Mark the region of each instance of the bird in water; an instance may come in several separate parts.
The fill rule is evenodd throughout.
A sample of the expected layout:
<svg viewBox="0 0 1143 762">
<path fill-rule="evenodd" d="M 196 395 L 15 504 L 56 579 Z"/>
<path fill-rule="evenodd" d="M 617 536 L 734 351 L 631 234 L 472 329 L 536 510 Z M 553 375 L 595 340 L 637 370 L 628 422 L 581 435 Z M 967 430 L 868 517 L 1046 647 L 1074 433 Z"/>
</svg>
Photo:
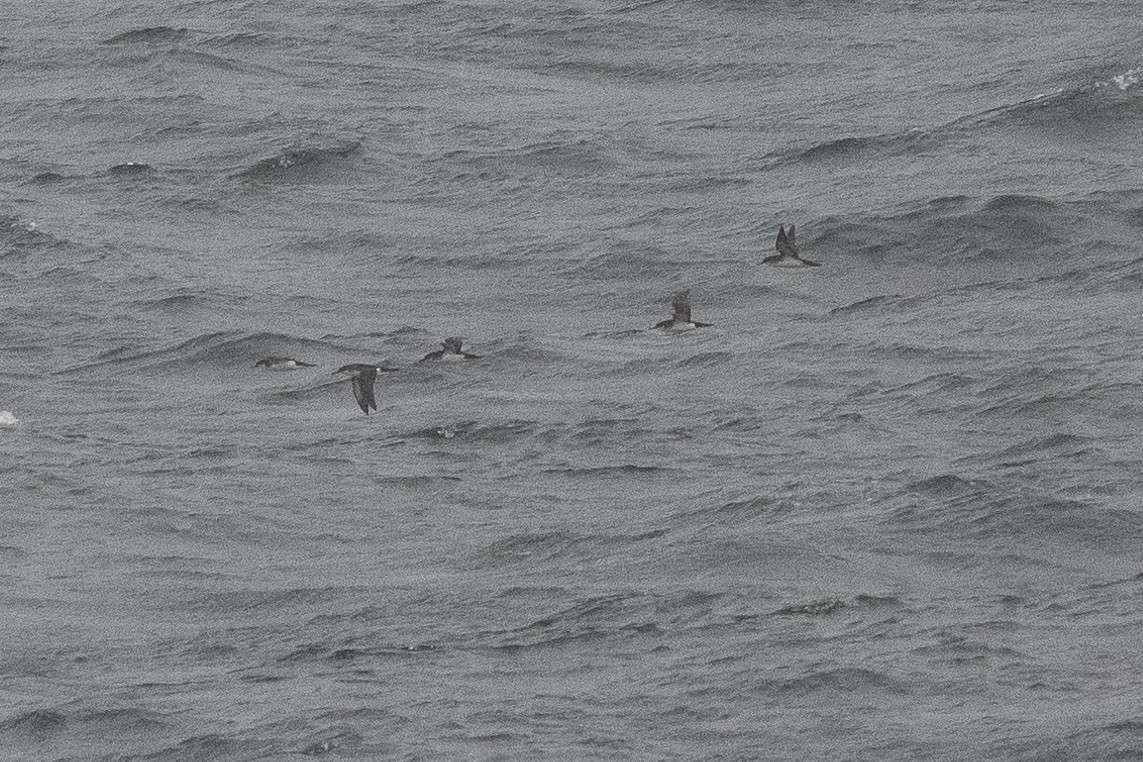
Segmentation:
<svg viewBox="0 0 1143 762">
<path fill-rule="evenodd" d="M 459 337 L 450 337 L 443 340 L 442 345 L 442 349 L 427 354 L 422 358 L 421 362 L 430 361 L 454 361 L 472 359 L 478 359 L 482 356 L 469 353 L 462 350 L 463 340 Z"/>
<path fill-rule="evenodd" d="M 682 291 L 675 294 L 672 300 L 673 316 L 669 319 L 660 322 L 653 326 L 654 329 L 664 329 L 677 331 L 690 330 L 699 327 L 708 327 L 713 324 L 695 321 L 691 320 L 691 307 L 689 301 L 689 291 Z"/>
<path fill-rule="evenodd" d="M 811 267 L 820 266 L 820 263 L 802 259 L 796 243 L 796 231 L 795 226 L 791 225 L 788 234 L 783 226 L 780 226 L 775 245 L 778 254 L 767 257 L 762 260 L 764 264 L 782 268 Z"/>
<path fill-rule="evenodd" d="M 271 356 L 260 359 L 256 362 L 254 368 L 265 367 L 270 370 L 291 370 L 298 369 L 302 367 L 314 367 L 316 365 L 291 358 Z"/>
<path fill-rule="evenodd" d="M 355 398 L 363 413 L 368 414 L 370 408 L 377 411 L 377 406 L 374 394 L 374 385 L 378 372 L 384 369 L 374 365 L 357 363 L 343 366 L 332 374 L 344 373 L 352 376 L 352 387 Z"/>
</svg>

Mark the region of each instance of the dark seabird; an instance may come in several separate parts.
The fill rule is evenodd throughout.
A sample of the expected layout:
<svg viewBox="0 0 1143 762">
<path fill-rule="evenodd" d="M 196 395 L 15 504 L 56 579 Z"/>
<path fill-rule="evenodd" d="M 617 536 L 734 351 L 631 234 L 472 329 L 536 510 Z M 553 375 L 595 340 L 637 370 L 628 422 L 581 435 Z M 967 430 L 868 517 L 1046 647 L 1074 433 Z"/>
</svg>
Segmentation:
<svg viewBox="0 0 1143 762">
<path fill-rule="evenodd" d="M 357 363 L 343 366 L 334 372 L 335 376 L 338 372 L 352 375 L 352 386 L 355 398 L 362 411 L 368 415 L 370 408 L 377 411 L 377 406 L 374 394 L 374 384 L 378 372 L 384 369 L 374 365 Z"/>
<path fill-rule="evenodd" d="M 788 233 L 780 226 L 775 246 L 779 254 L 770 256 L 763 259 L 763 263 L 773 266 L 787 268 L 820 266 L 820 263 L 802 259 L 796 244 L 796 227 L 792 225 Z"/>
<path fill-rule="evenodd" d="M 689 291 L 675 293 L 672 302 L 673 314 L 672 318 L 660 322 L 652 328 L 657 329 L 663 329 L 679 331 L 693 329 L 697 327 L 710 327 L 711 323 L 692 321 L 691 316 L 691 308 L 689 302 Z"/>
<path fill-rule="evenodd" d="M 312 364 L 291 358 L 271 356 L 263 358 L 257 361 L 254 367 L 265 367 L 270 370 L 291 370 L 303 367 L 316 367 Z"/>
<path fill-rule="evenodd" d="M 422 358 L 421 362 L 428 361 L 454 361 L 472 359 L 478 359 L 482 356 L 469 353 L 462 350 L 463 340 L 459 337 L 450 337 L 443 340 L 442 345 L 442 349 L 427 354 Z"/>
</svg>

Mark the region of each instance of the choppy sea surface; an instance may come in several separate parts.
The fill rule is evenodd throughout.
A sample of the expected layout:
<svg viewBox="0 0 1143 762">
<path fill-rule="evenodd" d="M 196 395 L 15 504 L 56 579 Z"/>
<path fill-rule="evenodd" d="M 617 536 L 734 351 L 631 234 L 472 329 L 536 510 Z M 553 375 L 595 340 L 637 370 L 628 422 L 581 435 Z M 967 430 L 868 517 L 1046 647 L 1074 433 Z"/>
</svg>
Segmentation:
<svg viewBox="0 0 1143 762">
<path fill-rule="evenodd" d="M 1143 759 L 1143 375 L 1143 16 L 1128 2 L 768 2 L 737 0 L 402 2 L 197 0 L 168 4 L 81 2 L 0 6 L 0 411 L 0 590 L 0 749 L 16 760 L 537 759 Z M 362 415 L 338 366 L 382 361 L 377 414 Z M 793 224 L 812 270 L 766 268 L 778 226 Z M 682 289 L 707 328 L 677 334 L 650 330 Z M 448 365 L 415 362 L 453 334 L 481 359 Z M 253 367 L 265 355 L 295 356 L 316 366 L 286 373 Z"/>
</svg>

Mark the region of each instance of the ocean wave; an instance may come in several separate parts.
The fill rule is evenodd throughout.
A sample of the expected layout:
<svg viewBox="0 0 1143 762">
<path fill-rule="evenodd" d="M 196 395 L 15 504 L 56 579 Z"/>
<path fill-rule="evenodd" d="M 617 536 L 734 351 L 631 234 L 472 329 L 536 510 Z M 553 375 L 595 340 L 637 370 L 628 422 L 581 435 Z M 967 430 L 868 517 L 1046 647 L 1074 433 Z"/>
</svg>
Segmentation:
<svg viewBox="0 0 1143 762">
<path fill-rule="evenodd" d="M 669 59 L 663 60 L 642 60 L 626 62 L 601 58 L 568 58 L 555 63 L 531 68 L 550 74 L 593 81 L 608 80 L 649 83 L 685 81 L 696 84 L 730 83 L 759 80 L 774 74 L 776 68 L 771 64 L 737 60 L 714 61 Z"/>
<path fill-rule="evenodd" d="M 704 529 L 715 527 L 741 528 L 755 522 L 767 523 L 775 518 L 789 513 L 791 509 L 789 502 L 773 496 L 758 496 L 728 502 L 717 505 L 701 507 L 676 516 L 672 523 L 672 527 L 695 526 Z"/>
<path fill-rule="evenodd" d="M 1083 249 L 1087 255 L 1076 266 L 1099 266 L 1090 259 L 1092 246 L 1091 231 L 1097 229 L 1098 215 L 1117 214 L 1116 208 L 1103 204 L 1093 216 L 1091 201 L 1059 200 L 1031 194 L 1001 194 L 980 200 L 963 197 L 943 197 L 913 202 L 893 214 L 833 216 L 816 221 L 803 232 L 813 250 L 835 251 L 870 262 L 920 262 L 951 265 L 979 264 L 988 265 L 1029 261 L 1045 265 L 1071 261 L 1069 254 Z M 835 316 L 912 306 L 901 294 L 882 294 L 839 307 L 830 312 Z M 1106 241 L 1094 244 L 1111 246 Z"/>
<path fill-rule="evenodd" d="M 477 567 L 501 568 L 506 564 L 524 563 L 533 564 L 568 558 L 579 560 L 595 559 L 631 548 L 638 544 L 659 539 L 668 534 L 668 529 L 658 529 L 629 535 L 621 534 L 580 534 L 558 530 L 546 532 L 528 532 L 512 535 L 498 540 L 477 551 L 470 562 Z"/>
<path fill-rule="evenodd" d="M 1108 697 L 1113 703 L 1102 703 L 1099 714 L 1088 714 L 1078 717 L 1072 722 L 1056 725 L 1033 740 L 1018 741 L 1014 740 L 1003 743 L 997 750 L 996 758 L 1030 760 L 1075 759 L 1125 760 L 1139 757 L 1143 752 L 1143 723 L 1132 709 L 1120 708 L 1113 695 Z M 1061 690 L 1072 690 L 1070 686 L 1063 684 Z"/>
<path fill-rule="evenodd" d="M 43 737 L 61 731 L 68 722 L 68 718 L 61 712 L 49 709 L 39 709 L 30 711 L 10 717 L 0 722 L 0 731 L 6 733 L 17 732 L 37 737 Z"/>
<path fill-rule="evenodd" d="M 901 602 L 898 598 L 891 596 L 858 595 L 851 600 L 833 599 L 825 599 L 813 601 L 809 603 L 788 605 L 774 612 L 774 616 L 815 616 L 830 615 L 842 611 L 849 610 L 900 606 Z"/>
<path fill-rule="evenodd" d="M 243 740 L 237 737 L 217 734 L 201 734 L 184 738 L 175 744 L 162 747 L 148 756 L 153 759 L 190 760 L 249 759 L 266 754 L 268 744 L 264 741 Z"/>
<path fill-rule="evenodd" d="M 904 131 L 868 136 L 846 136 L 828 140 L 805 147 L 772 151 L 750 162 L 758 170 L 767 171 L 800 164 L 835 163 L 846 161 L 865 161 L 876 157 L 914 154 L 934 149 L 940 142 L 940 131 L 915 128 Z"/>
<path fill-rule="evenodd" d="M 344 347 L 325 341 L 317 341 L 296 336 L 267 332 L 250 334 L 234 331 L 225 331 L 204 334 L 164 348 L 139 352 L 129 347 L 117 347 L 104 353 L 91 362 L 55 371 L 55 375 L 90 372 L 102 369 L 115 370 L 125 366 L 137 369 L 160 370 L 190 367 L 241 365 L 252 367 L 257 360 L 267 355 L 327 353 L 331 350 L 345 351 Z M 199 300 L 192 296 L 187 302 L 187 295 L 175 295 L 147 301 L 146 306 L 158 309 L 180 309 L 199 306 Z"/>
<path fill-rule="evenodd" d="M 154 171 L 152 167 L 145 163 L 131 161 L 119 164 L 110 167 L 106 172 L 113 177 L 132 177 L 145 176 L 150 174 Z"/>
<path fill-rule="evenodd" d="M 606 477 L 616 479 L 627 479 L 633 477 L 647 477 L 667 474 L 678 470 L 670 467 L 654 465 L 626 464 L 616 464 L 605 466 L 584 466 L 578 467 L 572 466 L 541 469 L 540 473 L 563 476 L 570 478 L 591 478 Z"/>
<path fill-rule="evenodd" d="M 276 37 L 263 33 L 245 31 L 203 37 L 203 45 L 222 48 L 235 47 L 243 48 L 252 47 L 261 47 L 275 44 L 279 41 Z"/>
<path fill-rule="evenodd" d="M 1092 80 L 971 113 L 934 126 L 913 128 L 880 134 L 842 136 L 807 146 L 773 151 L 752 162 L 763 171 L 798 164 L 832 163 L 869 160 L 877 157 L 918 155 L 936 150 L 955 140 L 981 137 L 981 133 L 988 130 L 1010 130 L 1014 128 L 1052 130 L 1093 131 L 1111 123 L 1125 120 L 1135 122 L 1143 113 L 1143 98 L 1138 97 L 1139 83 L 1143 76 L 1143 68 L 1132 68 L 1103 79 Z"/>
<path fill-rule="evenodd" d="M 86 725 L 91 732 L 111 734 L 150 734 L 163 731 L 172 727 L 172 723 L 160 713 L 136 707 L 124 707 L 95 711 L 79 715 L 79 719 Z"/>
<path fill-rule="evenodd" d="M 1073 210 L 1065 203 L 1036 196 L 1008 194 L 994 197 L 978 208 L 951 215 L 937 216 L 918 226 L 918 245 L 942 252 L 942 261 L 983 259 L 989 261 L 1017 260 L 1026 257 L 1045 258 L 1065 247 L 1075 239 L 1076 230 L 1084 228 L 1087 221 L 1084 215 Z"/>
<path fill-rule="evenodd" d="M 832 309 L 828 312 L 827 317 L 846 317 L 863 313 L 882 313 L 894 310 L 899 307 L 908 305 L 910 300 L 899 294 L 880 295 L 863 299 L 853 303 Z"/>
<path fill-rule="evenodd" d="M 70 248 L 69 243 L 39 229 L 38 224 L 33 221 L 25 220 L 19 217 L 0 215 L 0 256 L 23 255 L 51 250 Z"/>
<path fill-rule="evenodd" d="M 72 178 L 62 173 L 51 171 L 44 171 L 33 175 L 27 182 L 32 185 L 52 185 L 62 183 Z"/>
<path fill-rule="evenodd" d="M 99 44 L 104 45 L 118 45 L 156 43 L 166 43 L 177 42 L 185 38 L 188 32 L 187 28 L 175 28 L 167 26 L 156 26 L 136 29 L 121 33 L 105 40 Z"/>
<path fill-rule="evenodd" d="M 255 181 L 273 181 L 282 179 L 299 180 L 309 180 L 319 176 L 323 171 L 344 166 L 345 160 L 358 151 L 361 145 L 361 140 L 321 147 L 303 147 L 287 149 L 276 155 L 259 161 L 247 168 L 231 175 L 231 177 Z"/>
<path fill-rule="evenodd" d="M 662 632 L 650 599 L 634 593 L 617 593 L 590 597 L 533 620 L 521 626 L 496 633 L 498 642 L 493 646 L 494 650 L 512 652 L 536 648 L 545 649 L 606 640 L 656 637 Z"/>
<path fill-rule="evenodd" d="M 1066 433 L 1057 433 L 1047 436 L 1034 438 L 1005 448 L 987 456 L 987 460 L 999 467 L 1008 468 L 1036 463 L 1046 459 L 1072 458 L 1081 456 L 1092 452 L 1092 438 Z M 979 456 L 971 456 L 961 461 L 969 463 L 981 463 L 984 459 Z"/>
<path fill-rule="evenodd" d="M 886 502 L 893 506 L 888 515 L 890 523 L 897 528 L 950 539 L 967 537 L 983 540 L 1017 540 L 1020 544 L 1013 547 L 1013 553 L 1029 554 L 1046 547 L 1048 551 L 1062 543 L 1067 547 L 1099 547 L 1105 549 L 1122 547 L 1143 530 L 1143 517 L 1130 510 L 1104 508 L 1086 501 L 1062 498 L 1055 494 L 1041 494 L 1003 479 L 966 478 L 953 474 L 944 474 L 913 482 Z"/>
<path fill-rule="evenodd" d="M 182 293 L 163 297 L 145 299 L 135 303 L 141 310 L 165 312 L 180 314 L 185 314 L 192 311 L 210 308 L 212 304 L 210 299 L 199 294 L 191 293 Z"/>
<path fill-rule="evenodd" d="M 480 425 L 475 422 L 465 422 L 452 426 L 450 430 L 453 436 L 462 438 L 467 441 L 491 444 L 506 443 L 533 436 L 541 432 L 543 428 L 539 422 L 530 420 L 516 420 L 497 423 Z"/>
<path fill-rule="evenodd" d="M 440 650 L 438 645 L 423 643 L 421 644 L 395 645 L 377 645 L 365 647 L 339 647 L 330 649 L 328 653 L 323 653 L 322 657 L 324 661 L 343 663 L 382 658 L 405 657 L 427 653 L 433 653 Z"/>
<path fill-rule="evenodd" d="M 676 367 L 683 369 L 706 368 L 715 368 L 732 361 L 736 358 L 735 354 L 731 352 L 719 351 L 699 353 L 688 357 L 676 363 Z"/>
<path fill-rule="evenodd" d="M 920 379 L 904 383 L 881 390 L 884 396 L 921 398 L 931 395 L 947 395 L 954 394 L 960 391 L 971 391 L 978 382 L 976 378 L 962 374 L 947 372 L 941 372 L 928 375 Z"/>
<path fill-rule="evenodd" d="M 774 692 L 780 694 L 796 694 L 803 697 L 820 695 L 824 693 L 858 693 L 862 694 L 887 692 L 897 694 L 906 693 L 905 689 L 900 686 L 885 673 L 877 670 L 855 667 L 839 667 L 834 669 L 814 670 L 795 678 L 771 685 Z"/>
<path fill-rule="evenodd" d="M 561 141 L 547 140 L 511 148 L 488 150 L 464 149 L 447 152 L 440 159 L 468 173 L 489 174 L 498 179 L 526 178 L 535 173 L 548 174 L 563 177 L 579 177 L 608 174 L 618 164 L 605 142 L 596 139 L 576 137 Z"/>
<path fill-rule="evenodd" d="M 1004 110 L 1002 117 L 997 121 L 1045 131 L 1064 131 L 1081 136 L 1087 133 L 1094 133 L 1123 121 L 1134 123 L 1143 115 L 1143 98 L 1139 97 L 1141 68 L 1131 68 L 1109 76 L 1056 90 L 1020 102 Z"/>
<path fill-rule="evenodd" d="M 238 590 L 201 594 L 182 602 L 175 604 L 179 609 L 185 611 L 226 613 L 235 611 L 276 610 L 293 606 L 307 607 L 325 603 L 344 591 L 340 588 L 298 588 L 283 590 Z"/>
<path fill-rule="evenodd" d="M 979 662 L 999 658 L 1006 663 L 1017 662 L 1027 657 L 1022 651 L 1006 646 L 996 646 L 960 635 L 943 633 L 936 644 L 920 646 L 911 652 L 921 657 L 948 660 L 958 663 L 969 661 Z"/>
<path fill-rule="evenodd" d="M 1143 414 L 1143 400 L 1139 397 L 1143 384 L 1132 381 L 1083 384 L 1084 374 L 1077 371 L 1070 374 L 1056 373 L 1040 368 L 1033 368 L 1024 373 L 1013 374 L 985 392 L 986 397 L 997 401 L 979 409 L 974 415 L 983 419 L 994 418 L 1025 418 L 1031 415 L 1045 420 L 1062 419 L 1073 419 L 1086 414 L 1102 417 L 1111 414 L 1130 421 L 1133 416 Z M 1011 380 L 1025 374 L 1029 379 L 1028 386 L 1022 387 Z"/>
</svg>

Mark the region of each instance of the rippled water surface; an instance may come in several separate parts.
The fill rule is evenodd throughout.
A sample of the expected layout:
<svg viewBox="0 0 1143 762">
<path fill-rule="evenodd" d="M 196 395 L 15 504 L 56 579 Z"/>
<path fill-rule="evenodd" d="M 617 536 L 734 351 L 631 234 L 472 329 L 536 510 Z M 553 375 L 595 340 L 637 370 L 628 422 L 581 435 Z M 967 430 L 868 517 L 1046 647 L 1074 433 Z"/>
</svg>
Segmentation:
<svg viewBox="0 0 1143 762">
<path fill-rule="evenodd" d="M 15 760 L 457 759 L 1124 759 L 1141 757 L 1143 408 L 1143 208 L 1141 16 L 1126 2 L 768 3 L 722 0 L 579 4 L 192 0 L 174 5 L 70 3 L 0 8 L 0 411 L 0 743 Z M 377 414 L 362 415 L 338 366 L 380 362 Z M 793 224 L 802 253 L 822 268 L 765 268 L 778 226 Z M 652 332 L 683 289 L 705 329 Z M 416 361 L 457 334 L 481 358 L 452 364 Z M 253 367 L 262 356 L 293 356 L 315 367 L 279 372 Z"/>
</svg>

